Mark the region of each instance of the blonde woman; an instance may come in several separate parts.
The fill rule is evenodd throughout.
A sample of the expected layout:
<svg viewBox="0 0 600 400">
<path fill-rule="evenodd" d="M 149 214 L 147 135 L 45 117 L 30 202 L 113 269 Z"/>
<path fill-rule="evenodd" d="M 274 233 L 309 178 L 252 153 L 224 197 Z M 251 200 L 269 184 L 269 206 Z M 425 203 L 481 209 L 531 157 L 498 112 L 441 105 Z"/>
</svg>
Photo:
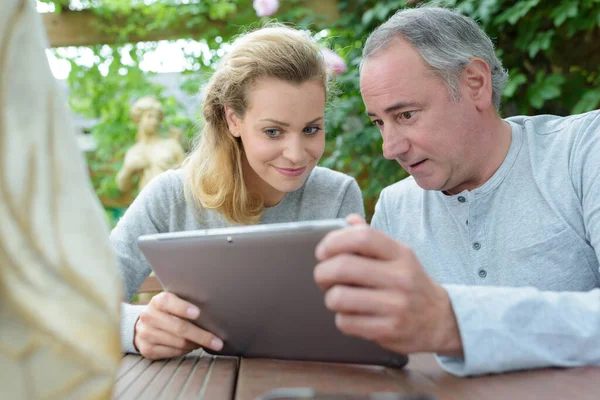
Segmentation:
<svg viewBox="0 0 600 400">
<path fill-rule="evenodd" d="M 111 234 L 111 241 L 118 257 L 128 300 L 132 297 L 151 270 L 136 244 L 136 239 L 143 234 L 223 227 L 227 226 L 344 217 L 352 213 L 364 214 L 362 195 L 355 180 L 341 173 L 317 166 L 325 147 L 324 115 L 327 93 L 327 72 L 320 50 L 310 38 L 301 32 L 288 27 L 270 26 L 247 34 L 238 40 L 209 81 L 202 110 L 205 122 L 198 145 L 179 170 L 167 171 L 151 181 L 135 200 Z M 220 351 L 222 340 L 190 323 L 201 313 L 198 308 L 170 293 L 162 293 L 153 298 L 147 306 L 123 305 L 121 345 L 126 352 L 139 352 L 146 357 L 156 359 L 179 356 L 199 347 Z"/>
</svg>

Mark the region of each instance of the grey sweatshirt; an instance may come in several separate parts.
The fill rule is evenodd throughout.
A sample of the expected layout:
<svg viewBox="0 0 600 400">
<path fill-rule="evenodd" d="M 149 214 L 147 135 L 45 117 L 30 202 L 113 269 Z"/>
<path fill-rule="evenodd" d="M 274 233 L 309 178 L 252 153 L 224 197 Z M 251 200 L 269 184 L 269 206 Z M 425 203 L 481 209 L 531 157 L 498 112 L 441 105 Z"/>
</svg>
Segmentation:
<svg viewBox="0 0 600 400">
<path fill-rule="evenodd" d="M 166 172 L 153 179 L 140 193 L 110 234 L 110 242 L 117 256 L 120 271 L 124 284 L 124 301 L 129 301 L 135 294 L 144 280 L 151 273 L 151 268 L 137 245 L 137 239 L 140 235 L 157 233 L 228 227 L 232 225 L 220 214 L 212 210 L 195 210 L 186 203 L 184 196 L 184 174 L 182 170 Z M 284 222 L 314 220 L 344 217 L 352 213 L 364 214 L 364 208 L 361 192 L 355 180 L 347 175 L 321 167 L 316 167 L 301 188 L 288 194 L 278 205 L 266 209 L 261 219 L 260 224 Z M 124 352 L 136 352 L 133 342 L 134 325 L 141 311 L 146 306 L 137 306 L 123 303 L 121 321 L 121 343 Z"/>
<path fill-rule="evenodd" d="M 448 291 L 458 322 L 464 348 L 464 358 L 439 357 L 442 367 L 459 376 L 549 366 L 600 365 L 600 110 L 564 118 L 554 116 L 518 117 L 506 119 L 512 129 L 512 141 L 508 154 L 499 169 L 483 186 L 451 196 L 421 189 L 411 177 L 384 189 L 377 206 L 372 225 L 411 246 L 428 273 Z"/>
</svg>

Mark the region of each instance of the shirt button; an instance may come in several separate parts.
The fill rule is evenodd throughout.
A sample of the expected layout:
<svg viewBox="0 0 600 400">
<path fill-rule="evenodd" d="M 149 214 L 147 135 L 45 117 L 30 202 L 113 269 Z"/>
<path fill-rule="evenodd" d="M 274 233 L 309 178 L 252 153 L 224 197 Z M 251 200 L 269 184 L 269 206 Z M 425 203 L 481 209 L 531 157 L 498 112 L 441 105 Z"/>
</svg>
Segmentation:
<svg viewBox="0 0 600 400">
<path fill-rule="evenodd" d="M 487 271 L 483 269 L 481 269 L 478 271 L 478 275 L 482 278 L 485 278 L 487 275 Z"/>
<path fill-rule="evenodd" d="M 466 202 L 466 198 L 464 196 L 460 196 L 456 199 L 461 203 L 465 203 Z"/>
<path fill-rule="evenodd" d="M 481 244 L 478 242 L 474 242 L 472 245 L 473 249 L 478 250 L 481 248 Z"/>
</svg>

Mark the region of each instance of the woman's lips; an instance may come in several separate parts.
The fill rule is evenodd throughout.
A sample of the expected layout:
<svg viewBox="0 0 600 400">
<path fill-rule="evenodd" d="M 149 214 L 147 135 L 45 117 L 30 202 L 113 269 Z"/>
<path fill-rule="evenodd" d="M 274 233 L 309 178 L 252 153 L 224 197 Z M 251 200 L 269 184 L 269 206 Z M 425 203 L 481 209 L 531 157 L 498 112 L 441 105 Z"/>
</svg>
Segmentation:
<svg viewBox="0 0 600 400">
<path fill-rule="evenodd" d="M 276 170 L 283 175 L 289 177 L 296 177 L 301 175 L 305 172 L 306 168 L 307 167 L 295 168 L 281 168 L 275 167 Z"/>
</svg>

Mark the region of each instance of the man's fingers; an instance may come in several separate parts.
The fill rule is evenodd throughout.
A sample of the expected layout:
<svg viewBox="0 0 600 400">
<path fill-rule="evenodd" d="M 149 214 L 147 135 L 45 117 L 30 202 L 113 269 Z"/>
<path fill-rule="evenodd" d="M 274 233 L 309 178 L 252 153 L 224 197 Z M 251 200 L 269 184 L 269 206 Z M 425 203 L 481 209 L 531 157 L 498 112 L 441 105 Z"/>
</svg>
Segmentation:
<svg viewBox="0 0 600 400">
<path fill-rule="evenodd" d="M 338 329 L 343 333 L 347 335 L 361 338 L 381 344 L 389 341 L 394 334 L 391 330 L 392 325 L 387 317 L 380 316 L 348 314 L 338 313 L 336 315 L 335 322 Z"/>
<path fill-rule="evenodd" d="M 384 262 L 350 254 L 343 254 L 319 263 L 315 268 L 313 272 L 314 278 L 317 284 L 323 289 L 328 289 L 332 286 L 336 285 L 359 286 L 363 287 L 380 288 L 392 287 L 402 285 L 404 277 L 397 269 Z"/>
<path fill-rule="evenodd" d="M 168 292 L 162 292 L 152 298 L 151 302 L 153 307 L 161 311 L 181 318 L 190 319 L 197 319 L 200 313 L 199 308 L 173 294 Z"/>
<path fill-rule="evenodd" d="M 358 224 L 347 228 L 335 230 L 326 235 L 317 246 L 315 250 L 315 255 L 318 260 L 322 261 L 340 254 L 349 253 L 359 254 L 366 257 L 375 258 L 383 260 L 390 260 L 398 257 L 402 245 L 382 232 L 374 229 L 365 224 Z"/>
<path fill-rule="evenodd" d="M 346 217 L 346 221 L 351 225 L 356 225 L 367 224 L 364 218 L 358 214 L 351 214 Z"/>
<path fill-rule="evenodd" d="M 325 304 L 328 309 L 336 313 L 349 314 L 374 315 L 387 315 L 397 310 L 402 308 L 401 300 L 392 291 L 376 290 L 366 288 L 337 285 L 327 291 L 325 295 Z"/>
<path fill-rule="evenodd" d="M 189 321 L 163 312 L 149 312 L 140 314 L 140 319 L 141 323 L 151 325 L 156 329 L 165 331 L 175 336 L 195 343 L 205 348 L 209 348 L 218 352 L 223 346 L 223 342 L 211 333 L 200 328 Z"/>
</svg>

